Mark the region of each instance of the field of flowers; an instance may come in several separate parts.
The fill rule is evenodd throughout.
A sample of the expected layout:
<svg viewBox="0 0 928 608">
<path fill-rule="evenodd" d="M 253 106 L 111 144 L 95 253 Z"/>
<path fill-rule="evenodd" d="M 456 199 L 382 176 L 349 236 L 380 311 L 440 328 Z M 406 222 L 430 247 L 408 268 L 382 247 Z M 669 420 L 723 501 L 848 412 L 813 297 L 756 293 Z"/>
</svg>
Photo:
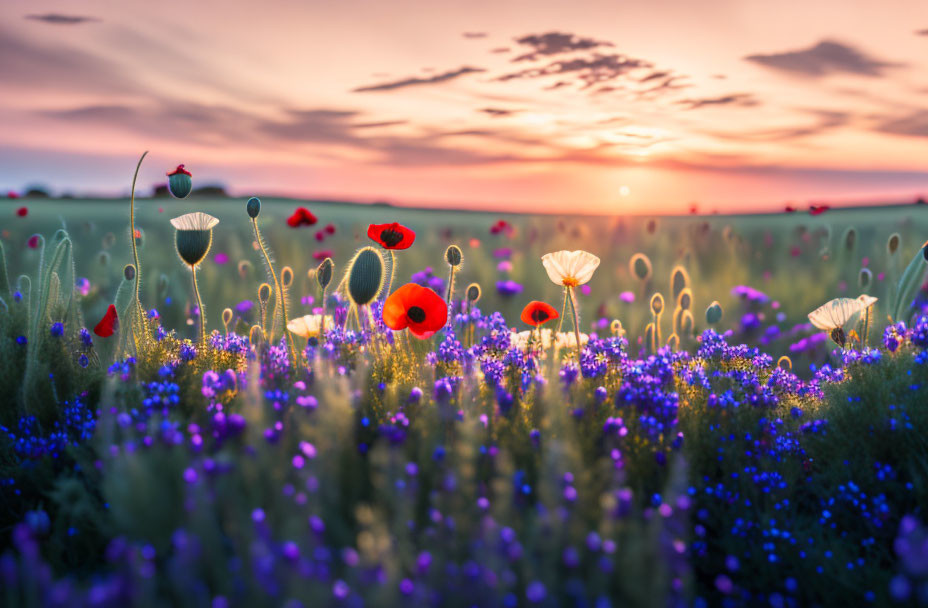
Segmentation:
<svg viewBox="0 0 928 608">
<path fill-rule="evenodd" d="M 597 218 L 504 215 L 283 200 L 190 198 L 191 176 L 181 166 L 169 176 L 173 198 L 112 201 L 3 201 L 0 251 L 0 605 L 31 606 L 835 606 L 928 604 L 928 251 L 928 212 L 918 206 L 755 216 Z"/>
</svg>

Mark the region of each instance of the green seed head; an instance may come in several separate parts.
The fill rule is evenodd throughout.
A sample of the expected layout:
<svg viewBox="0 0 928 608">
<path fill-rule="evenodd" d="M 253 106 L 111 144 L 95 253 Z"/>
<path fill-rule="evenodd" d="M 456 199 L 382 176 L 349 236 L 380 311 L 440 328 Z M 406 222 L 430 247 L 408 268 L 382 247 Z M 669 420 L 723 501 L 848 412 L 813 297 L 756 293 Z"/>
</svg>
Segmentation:
<svg viewBox="0 0 928 608">
<path fill-rule="evenodd" d="M 475 283 L 471 283 L 466 289 L 466 298 L 470 303 L 475 303 L 481 299 L 482 293 L 481 289 L 479 284 Z"/>
<path fill-rule="evenodd" d="M 271 298 L 272 290 L 271 286 L 267 283 L 263 283 L 259 286 L 258 293 L 258 297 L 259 301 L 262 305 L 266 306 L 270 299 Z"/>
<path fill-rule="evenodd" d="M 136 267 L 132 264 L 127 264 L 123 269 L 125 281 L 134 281 L 136 274 Z"/>
<path fill-rule="evenodd" d="M 858 284 L 861 289 L 865 291 L 867 290 L 872 282 L 873 272 L 868 268 L 862 268 L 859 273 L 858 278 Z"/>
<path fill-rule="evenodd" d="M 190 266 L 195 266 L 201 262 L 206 256 L 210 250 L 212 239 L 212 230 L 175 230 L 175 242 L 177 253 L 184 262 Z"/>
<path fill-rule="evenodd" d="M 368 304 L 376 299 L 383 286 L 384 262 L 380 252 L 371 247 L 361 249 L 354 257 L 348 271 L 348 294 L 354 304 L 359 306 Z"/>
<path fill-rule="evenodd" d="M 256 197 L 252 197 L 247 201 L 246 206 L 246 211 L 249 217 L 253 219 L 257 218 L 261 210 L 261 203 L 260 199 Z"/>
<path fill-rule="evenodd" d="M 898 233 L 894 233 L 888 238 L 887 245 L 887 251 L 889 256 L 894 256 L 898 250 L 901 243 L 901 237 Z"/>
<path fill-rule="evenodd" d="M 325 258 L 318 266 L 316 269 L 315 276 L 317 283 L 321 289 L 326 289 L 332 280 L 334 269 L 334 263 L 331 258 Z"/>
<path fill-rule="evenodd" d="M 675 302 L 678 298 L 683 289 L 688 288 L 690 279 L 687 271 L 683 267 L 678 265 L 672 270 L 671 277 L 671 293 Z"/>
<path fill-rule="evenodd" d="M 463 256 L 460 248 L 455 245 L 450 245 L 445 252 L 445 257 L 446 261 L 451 267 L 456 269 L 461 265 Z"/>
<path fill-rule="evenodd" d="M 634 276 L 640 281 L 644 282 L 650 279 L 652 272 L 652 266 L 648 257 L 642 253 L 637 253 L 632 256 L 629 264 L 630 272 Z"/>
<path fill-rule="evenodd" d="M 660 293 L 656 293 L 651 297 L 650 304 L 650 308 L 653 315 L 659 315 L 663 312 L 664 306 L 664 301 L 663 297 Z"/>
<path fill-rule="evenodd" d="M 718 301 L 714 301 L 706 308 L 706 320 L 709 325 L 714 325 L 720 322 L 723 316 L 723 311 L 722 307 Z"/>
</svg>

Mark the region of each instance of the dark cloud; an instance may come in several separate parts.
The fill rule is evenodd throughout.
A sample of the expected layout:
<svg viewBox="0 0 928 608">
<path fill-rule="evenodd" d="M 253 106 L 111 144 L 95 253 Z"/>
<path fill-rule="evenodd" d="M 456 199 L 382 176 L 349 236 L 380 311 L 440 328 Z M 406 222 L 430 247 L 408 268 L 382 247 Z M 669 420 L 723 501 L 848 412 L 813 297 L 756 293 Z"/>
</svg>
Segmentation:
<svg viewBox="0 0 928 608">
<path fill-rule="evenodd" d="M 578 36 L 574 34 L 553 31 L 542 34 L 536 34 L 528 35 L 515 39 L 518 44 L 532 48 L 532 50 L 522 55 L 516 57 L 511 61 L 533 61 L 542 57 L 577 51 L 597 49 L 603 47 L 613 47 L 613 43 Z"/>
<path fill-rule="evenodd" d="M 756 54 L 747 56 L 744 59 L 770 68 L 808 77 L 816 77 L 842 73 L 874 77 L 882 76 L 888 68 L 897 67 L 901 64 L 886 62 L 869 56 L 857 49 L 839 42 L 828 40 L 823 40 L 814 46 L 804 49 L 771 54 Z"/>
<path fill-rule="evenodd" d="M 419 77 L 412 77 L 396 81 L 365 86 L 353 89 L 353 92 L 361 92 L 384 91 L 393 90 L 413 86 L 441 83 L 452 80 L 467 74 L 484 72 L 484 69 L 466 66 L 453 70 L 425 78 Z"/>
<path fill-rule="evenodd" d="M 461 35 L 467 39 L 481 39 L 487 37 L 487 32 L 465 32 Z"/>
<path fill-rule="evenodd" d="M 491 107 L 488 107 L 477 110 L 492 117 L 503 117 L 512 115 L 518 112 L 518 110 L 511 110 Z"/>
<path fill-rule="evenodd" d="M 888 134 L 912 137 L 928 137 L 928 110 L 919 110 L 903 116 L 884 120 L 877 125 L 876 129 L 877 131 Z"/>
<path fill-rule="evenodd" d="M 589 57 L 555 61 L 545 66 L 517 71 L 500 76 L 495 80 L 502 81 L 525 78 L 536 78 L 554 75 L 574 75 L 585 84 L 582 88 L 589 88 L 596 84 L 613 80 L 637 69 L 650 68 L 652 64 L 644 60 L 632 58 L 617 54 L 603 55 L 596 53 Z"/>
<path fill-rule="evenodd" d="M 404 120 L 392 120 L 390 121 L 385 121 L 361 123 L 357 123 L 352 125 L 354 129 L 369 129 L 387 127 L 408 124 L 408 121 Z"/>
<path fill-rule="evenodd" d="M 708 98 L 703 98 L 685 99 L 677 101 L 678 104 L 686 106 L 686 109 L 697 109 L 709 106 L 721 106 L 732 105 L 740 107 L 750 107 L 758 105 L 760 103 L 753 95 L 746 93 L 738 93 L 718 97 Z"/>
<path fill-rule="evenodd" d="M 26 15 L 25 19 L 56 25 L 75 25 L 101 21 L 98 18 L 89 16 L 75 15 L 69 15 L 54 13 L 48 13 L 44 14 L 34 14 Z"/>
</svg>

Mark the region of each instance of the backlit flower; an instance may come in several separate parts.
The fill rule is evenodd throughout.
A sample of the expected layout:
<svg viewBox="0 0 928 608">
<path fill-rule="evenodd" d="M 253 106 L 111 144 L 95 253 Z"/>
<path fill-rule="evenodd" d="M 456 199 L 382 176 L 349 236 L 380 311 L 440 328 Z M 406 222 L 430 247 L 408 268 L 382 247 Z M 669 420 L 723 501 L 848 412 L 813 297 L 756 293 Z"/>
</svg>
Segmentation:
<svg viewBox="0 0 928 608">
<path fill-rule="evenodd" d="M 542 258 L 542 262 L 552 282 L 567 287 L 574 287 L 585 284 L 592 278 L 593 274 L 600 263 L 600 258 L 590 253 L 582 250 L 570 251 L 564 250 L 546 254 Z"/>
<path fill-rule="evenodd" d="M 386 224 L 370 224 L 367 233 L 368 237 L 380 244 L 384 249 L 407 249 L 413 244 L 416 236 L 414 231 L 398 223 L 395 222 Z"/>
<path fill-rule="evenodd" d="M 428 288 L 413 283 L 409 283 L 401 287 L 387 298 L 383 308 L 383 319 L 386 326 L 396 331 L 408 328 L 413 335 L 421 339 L 427 338 L 446 325 L 448 309 L 444 299 Z"/>
<path fill-rule="evenodd" d="M 98 324 L 94 328 L 94 332 L 97 336 L 104 337 L 111 337 L 118 327 L 118 317 L 115 305 L 110 304 L 106 312 Z"/>
<path fill-rule="evenodd" d="M 328 315 L 323 319 L 323 315 L 319 314 L 309 314 L 292 320 L 288 323 L 287 328 L 291 333 L 304 338 L 315 337 L 321 333 L 321 329 L 323 325 L 329 328 L 334 327 L 334 322 L 332 316 Z"/>
</svg>

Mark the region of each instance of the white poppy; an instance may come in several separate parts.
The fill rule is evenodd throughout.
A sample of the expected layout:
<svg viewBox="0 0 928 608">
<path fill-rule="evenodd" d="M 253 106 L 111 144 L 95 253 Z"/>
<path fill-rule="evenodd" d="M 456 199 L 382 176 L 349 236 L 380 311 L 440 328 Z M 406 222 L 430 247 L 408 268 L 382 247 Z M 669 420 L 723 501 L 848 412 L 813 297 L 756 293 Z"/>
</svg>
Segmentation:
<svg viewBox="0 0 928 608">
<path fill-rule="evenodd" d="M 292 320 L 287 324 L 287 329 L 294 334 L 304 338 L 319 336 L 323 321 L 323 316 L 320 314 L 310 314 Z M 324 320 L 325 326 L 330 328 L 334 326 L 332 316 L 326 315 Z"/>
<path fill-rule="evenodd" d="M 565 349 L 577 349 L 577 342 L 576 335 L 572 332 L 560 332 L 556 334 L 555 345 L 555 350 Z M 589 336 L 584 333 L 580 333 L 580 340 L 581 346 L 585 346 L 589 341 Z"/>
<path fill-rule="evenodd" d="M 879 298 L 865 294 L 861 294 L 858 298 L 862 305 L 862 309 L 864 310 L 877 302 Z"/>
<path fill-rule="evenodd" d="M 836 298 L 816 309 L 808 315 L 809 320 L 816 328 L 827 331 L 838 329 L 859 318 L 859 313 L 867 307 L 860 298 Z"/>
<path fill-rule="evenodd" d="M 219 219 L 202 212 L 192 212 L 170 220 L 173 227 L 178 230 L 209 230 L 219 223 Z"/>
<path fill-rule="evenodd" d="M 587 283 L 592 277 L 594 272 L 600 263 L 600 258 L 590 253 L 582 250 L 570 251 L 564 250 L 545 254 L 541 259 L 550 279 L 555 283 L 567 287 L 574 287 Z"/>
</svg>

